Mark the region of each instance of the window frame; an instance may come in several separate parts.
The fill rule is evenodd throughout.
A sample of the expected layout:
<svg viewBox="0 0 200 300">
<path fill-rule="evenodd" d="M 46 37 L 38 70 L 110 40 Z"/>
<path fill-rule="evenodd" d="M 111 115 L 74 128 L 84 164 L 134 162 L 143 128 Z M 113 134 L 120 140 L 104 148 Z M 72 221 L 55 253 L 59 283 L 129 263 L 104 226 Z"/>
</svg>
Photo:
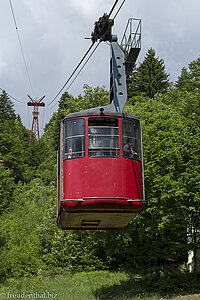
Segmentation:
<svg viewBox="0 0 200 300">
<path fill-rule="evenodd" d="M 138 161 L 142 161 L 142 154 L 141 133 L 141 127 L 140 122 L 134 119 L 124 118 L 123 118 L 121 123 L 122 131 L 122 154 L 123 158 L 130 159 Z M 124 142 L 123 142 L 125 138 L 130 139 L 128 138 L 135 140 L 137 144 L 138 142 L 139 144 L 139 145 L 138 149 L 135 150 L 139 150 L 139 154 L 138 157 L 126 157 L 124 154 L 124 146 L 125 146 Z M 137 136 L 133 137 L 128 136 L 124 136 L 124 121 L 131 121 L 135 123 L 138 127 L 139 135 L 137 139 Z"/>
<path fill-rule="evenodd" d="M 63 161 L 74 159 L 78 159 L 82 158 L 86 156 L 86 135 L 85 137 L 86 129 L 85 127 L 86 121 L 84 118 L 74 118 L 65 120 L 64 119 L 63 126 L 64 124 L 63 129 Z M 84 133 L 82 134 L 75 135 L 67 137 L 67 139 L 81 137 L 83 137 L 83 143 L 84 147 L 82 151 L 80 151 L 72 152 L 72 157 L 68 158 L 70 157 L 64 157 L 66 156 L 65 153 L 69 154 L 69 152 L 65 152 L 65 137 L 66 139 L 65 132 L 65 122 L 73 121 L 74 120 L 83 120 L 84 122 Z M 73 157 L 73 153 L 79 153 L 82 152 L 83 154 L 82 156 L 78 157 Z"/>
<path fill-rule="evenodd" d="M 107 117 L 92 117 L 88 118 L 88 156 L 91 158 L 119 158 L 120 156 L 120 132 L 119 119 L 116 117 L 109 117 L 105 116 Z M 90 136 L 103 137 L 116 137 L 118 138 L 117 143 L 118 143 L 118 147 L 117 148 L 111 147 L 100 147 L 90 148 L 89 145 Z M 117 122 L 118 126 L 99 126 L 101 125 L 93 126 L 95 125 L 89 126 L 89 120 L 92 119 L 102 119 L 100 118 L 107 119 L 115 119 L 115 123 L 117 119 Z M 100 129 L 107 128 L 111 128 L 118 129 L 118 134 L 111 135 L 109 134 L 104 134 L 102 133 L 98 135 L 98 134 L 96 135 L 89 133 L 89 128 L 102 128 Z M 112 151 L 112 153 L 116 152 L 118 154 L 114 155 L 92 155 L 91 152 L 95 152 L 96 151 L 106 151 Z"/>
</svg>

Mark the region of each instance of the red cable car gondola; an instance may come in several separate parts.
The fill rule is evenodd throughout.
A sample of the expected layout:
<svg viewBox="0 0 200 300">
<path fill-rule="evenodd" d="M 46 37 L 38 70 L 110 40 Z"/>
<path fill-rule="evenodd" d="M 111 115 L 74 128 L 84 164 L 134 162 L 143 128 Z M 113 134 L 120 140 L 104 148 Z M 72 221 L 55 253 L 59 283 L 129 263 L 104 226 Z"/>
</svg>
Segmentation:
<svg viewBox="0 0 200 300">
<path fill-rule="evenodd" d="M 132 115 L 122 113 L 127 98 L 126 89 L 126 79 L 124 58 L 124 54 L 115 37 L 111 42 L 111 103 L 110 105 L 67 115 L 61 122 L 60 131 L 60 144 L 58 158 L 58 188 L 57 221 L 59 226 L 63 229 L 122 229 L 126 227 L 131 219 L 144 208 L 143 158 L 142 149 L 142 139 L 141 126 L 138 118 Z"/>
<path fill-rule="evenodd" d="M 131 219 L 143 209 L 143 187 L 141 133 L 141 127 L 138 118 L 131 115 L 126 115 L 122 113 L 98 113 L 89 112 L 87 113 L 75 113 L 67 116 L 61 123 L 59 171 L 58 223 L 64 229 L 108 229 L 112 228 L 119 229 L 125 228 Z M 134 153 L 128 152 L 126 147 L 135 141 Z"/>
</svg>

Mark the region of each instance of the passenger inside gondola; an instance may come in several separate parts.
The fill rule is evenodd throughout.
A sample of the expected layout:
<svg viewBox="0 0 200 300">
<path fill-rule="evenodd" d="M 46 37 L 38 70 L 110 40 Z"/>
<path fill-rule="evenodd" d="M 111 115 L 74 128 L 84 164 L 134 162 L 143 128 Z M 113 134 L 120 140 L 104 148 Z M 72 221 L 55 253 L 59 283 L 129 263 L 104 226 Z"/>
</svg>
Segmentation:
<svg viewBox="0 0 200 300">
<path fill-rule="evenodd" d="M 65 153 L 65 155 L 67 159 L 71 159 L 72 157 L 72 148 L 69 148 L 67 153 Z"/>
<path fill-rule="evenodd" d="M 138 158 L 138 154 L 135 149 L 136 149 L 135 141 L 132 139 L 130 139 L 127 144 L 124 145 L 123 151 L 124 157 L 129 158 Z"/>
</svg>

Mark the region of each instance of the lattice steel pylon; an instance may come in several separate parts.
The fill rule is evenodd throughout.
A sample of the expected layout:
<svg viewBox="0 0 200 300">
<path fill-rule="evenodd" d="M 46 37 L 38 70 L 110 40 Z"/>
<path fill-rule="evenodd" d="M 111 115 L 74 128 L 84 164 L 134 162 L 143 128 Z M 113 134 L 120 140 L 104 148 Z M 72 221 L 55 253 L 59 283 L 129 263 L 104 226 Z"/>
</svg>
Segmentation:
<svg viewBox="0 0 200 300">
<path fill-rule="evenodd" d="M 44 107 L 45 105 L 45 103 L 41 101 L 43 100 L 45 96 L 38 100 L 33 100 L 28 94 L 28 96 L 31 101 L 30 101 L 26 104 L 29 106 L 33 106 L 33 115 L 31 131 L 30 136 L 29 142 L 29 146 L 30 146 L 33 134 L 33 132 L 35 136 L 38 140 L 40 139 L 39 126 L 39 118 L 38 120 L 39 112 L 39 106 L 42 107 L 40 106 Z"/>
</svg>

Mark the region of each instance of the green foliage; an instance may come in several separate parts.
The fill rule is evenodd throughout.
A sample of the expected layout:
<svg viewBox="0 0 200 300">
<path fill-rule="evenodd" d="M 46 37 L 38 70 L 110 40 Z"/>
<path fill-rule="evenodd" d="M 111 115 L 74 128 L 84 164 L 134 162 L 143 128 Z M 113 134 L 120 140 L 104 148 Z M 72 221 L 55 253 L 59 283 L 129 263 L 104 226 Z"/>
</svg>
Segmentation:
<svg viewBox="0 0 200 300">
<path fill-rule="evenodd" d="M 12 102 L 9 98 L 5 91 L 4 90 L 0 96 L 0 122 L 4 122 L 5 120 L 16 119 L 16 115 L 13 108 L 14 104 Z"/>
<path fill-rule="evenodd" d="M 196 160 L 200 155 L 196 152 L 197 148 L 192 141 L 196 137 L 191 132 L 187 119 L 176 111 L 155 99 L 155 101 L 151 101 L 142 106 L 135 106 L 134 109 L 141 118 L 145 129 L 143 132 L 144 154 L 145 183 L 146 189 L 146 198 L 147 202 L 145 212 L 139 217 L 143 225 L 139 233 L 142 237 L 142 230 L 148 234 L 150 244 L 155 246 L 151 248 L 152 257 L 157 266 L 159 260 L 168 263 L 178 261 L 186 261 L 187 246 L 186 234 L 186 230 L 189 225 L 188 220 L 188 209 L 190 205 L 191 197 L 191 192 L 194 187 L 197 194 L 197 189 L 198 176 L 194 179 L 195 174 L 199 174 L 199 165 Z M 190 185 L 190 175 L 193 180 Z M 195 157 L 192 155 L 195 150 Z M 198 202 L 200 205 L 200 198 Z M 150 259 L 151 255 L 148 255 Z"/>
<path fill-rule="evenodd" d="M 0 154 L 5 166 L 12 172 L 12 174 L 16 181 L 25 179 L 23 174 L 28 163 L 28 141 L 26 133 L 24 133 L 22 126 L 18 120 L 8 120 L 0 124 Z"/>
<path fill-rule="evenodd" d="M 185 130 L 187 134 L 185 140 L 185 147 L 184 158 L 182 162 L 184 169 L 182 173 L 182 184 L 184 187 L 187 197 L 185 208 L 186 213 L 188 220 L 188 227 L 190 232 L 198 233 L 200 228 L 200 222 L 199 217 L 200 213 L 199 209 L 200 199 L 199 191 L 200 173 L 200 157 L 198 148 L 199 148 L 200 133 L 199 129 L 200 121 L 200 96 L 199 91 L 195 91 L 189 92 L 185 90 L 173 90 L 168 94 L 163 97 L 163 101 L 169 105 L 175 108 L 177 112 L 185 118 L 184 125 L 185 123 Z M 195 248 L 200 242 L 200 237 L 198 237 L 195 243 L 191 246 Z"/>
<path fill-rule="evenodd" d="M 80 95 L 76 98 L 70 95 L 66 92 L 62 95 L 61 99 L 59 102 L 59 111 L 64 111 L 65 113 L 63 117 L 68 113 L 79 112 L 79 111 L 100 106 L 105 105 L 109 103 L 109 94 L 105 89 L 100 87 L 92 88 L 89 86 L 85 84 L 83 88 L 83 95 L 84 96 Z"/>
<path fill-rule="evenodd" d="M 33 156 L 35 148 L 35 155 L 37 151 L 39 155 L 39 149 L 45 148 L 43 144 L 41 148 L 38 144 L 29 150 L 28 146 L 29 136 L 29 132 L 22 124 L 19 117 L 18 119 L 14 112 L 12 103 L 4 91 L 0 97 L 0 111 L 1 115 L 0 122 L 0 158 L 3 162 L 5 168 L 9 170 L 17 183 L 20 180 L 24 182 L 29 182 L 34 176 L 35 171 L 38 165 L 41 161 L 39 157 Z"/>
<path fill-rule="evenodd" d="M 181 90 L 182 89 L 183 89 L 189 92 L 194 91 L 199 91 L 200 87 L 200 56 L 198 59 L 193 61 L 188 65 L 189 71 L 184 67 L 181 71 L 181 74 L 175 84 L 176 87 Z"/>
<path fill-rule="evenodd" d="M 179 89 L 181 89 L 179 90 L 183 89 L 189 79 L 189 74 L 186 68 L 184 66 L 181 71 L 181 75 L 179 76 L 177 81 L 175 82 L 175 86 Z"/>
<path fill-rule="evenodd" d="M 8 208 L 10 204 L 13 199 L 13 193 L 15 185 L 14 184 L 14 180 L 12 176 L 10 171 L 6 169 L 3 165 L 0 164 L 0 216 L 4 210 Z"/>
<path fill-rule="evenodd" d="M 133 71 L 129 76 L 127 81 L 128 91 L 128 99 L 134 96 L 141 95 L 146 96 L 153 99 L 156 93 L 165 93 L 170 85 L 168 78 L 170 76 L 165 71 L 165 66 L 163 60 L 155 57 L 155 50 L 149 49 L 143 62 L 136 68 Z"/>
<path fill-rule="evenodd" d="M 90 271 L 95 270 L 102 269 L 104 265 L 102 261 L 95 254 L 95 247 L 96 241 L 92 239 L 89 233 L 85 232 L 80 232 L 60 231 L 60 230 L 54 234 L 51 246 L 51 250 L 43 257 L 45 261 L 51 268 L 60 267 L 66 272 L 71 272 Z"/>
<path fill-rule="evenodd" d="M 10 206 L 10 210 L 4 213 L 1 219 L 1 224 L 0 235 L 3 241 L 1 252 L 1 254 L 4 258 L 1 262 L 0 268 L 4 275 L 7 274 L 18 277 L 24 275 L 37 274 L 42 266 L 42 261 L 40 256 L 41 250 L 40 242 L 38 234 L 39 226 L 43 220 L 48 210 L 48 208 L 53 206 L 56 195 L 55 187 L 51 186 L 47 189 L 40 179 L 35 179 L 28 185 L 18 184 L 17 188 L 16 188 L 14 197 L 15 201 Z"/>
</svg>

